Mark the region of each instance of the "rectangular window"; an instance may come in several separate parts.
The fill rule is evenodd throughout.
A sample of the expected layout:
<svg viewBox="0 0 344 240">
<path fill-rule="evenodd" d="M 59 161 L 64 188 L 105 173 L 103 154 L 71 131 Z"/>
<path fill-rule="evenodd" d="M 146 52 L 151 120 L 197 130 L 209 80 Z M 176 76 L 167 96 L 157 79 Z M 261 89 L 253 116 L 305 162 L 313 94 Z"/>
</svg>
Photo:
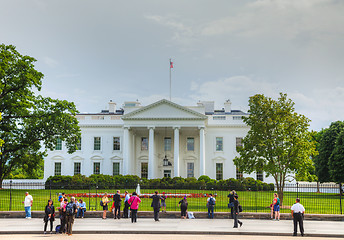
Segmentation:
<svg viewBox="0 0 344 240">
<path fill-rule="evenodd" d="M 101 150 L 101 137 L 94 137 L 94 150 Z"/>
<path fill-rule="evenodd" d="M 120 137 L 114 137 L 113 140 L 113 150 L 120 150 Z"/>
<path fill-rule="evenodd" d="M 238 137 L 236 139 L 236 149 L 238 149 L 238 147 L 242 147 L 242 139 L 244 138 Z"/>
<path fill-rule="evenodd" d="M 213 120 L 226 120 L 226 116 L 213 116 Z"/>
<path fill-rule="evenodd" d="M 243 178 L 243 173 L 240 171 L 239 170 L 237 167 L 236 172 L 236 179 L 238 179 L 238 180 Z"/>
<path fill-rule="evenodd" d="M 82 149 L 81 146 L 81 136 L 78 140 L 77 145 L 77 150 L 81 150 Z"/>
<path fill-rule="evenodd" d="M 259 172 L 261 171 L 257 172 L 256 173 L 256 179 L 262 181 L 264 181 L 263 172 Z"/>
<path fill-rule="evenodd" d="M 118 162 L 114 162 L 113 165 L 113 176 L 118 175 L 120 175 L 120 163 Z"/>
<path fill-rule="evenodd" d="M 61 162 L 55 162 L 54 169 L 54 175 L 57 176 L 61 175 Z"/>
<path fill-rule="evenodd" d="M 81 174 L 81 163 L 79 162 L 75 162 L 74 165 L 74 175 Z"/>
<path fill-rule="evenodd" d="M 144 137 L 142 137 L 141 140 L 141 149 L 142 151 L 147 150 L 148 150 L 148 138 Z"/>
<path fill-rule="evenodd" d="M 55 150 L 62 150 L 62 140 L 59 138 L 57 138 L 56 141 L 56 145 Z"/>
<path fill-rule="evenodd" d="M 164 170 L 164 177 L 169 177 L 170 179 L 171 175 L 171 170 Z"/>
<path fill-rule="evenodd" d="M 188 163 L 187 164 L 187 177 L 194 177 L 194 163 L 190 162 Z"/>
<path fill-rule="evenodd" d="M 100 174 L 100 162 L 94 162 L 93 165 L 93 174 Z"/>
<path fill-rule="evenodd" d="M 233 120 L 242 120 L 242 116 L 233 116 Z"/>
<path fill-rule="evenodd" d="M 146 162 L 142 163 L 141 164 L 141 178 L 146 178 L 147 180 L 148 176 L 148 163 Z"/>
<path fill-rule="evenodd" d="M 223 163 L 216 163 L 216 180 L 223 180 Z"/>
<path fill-rule="evenodd" d="M 167 151 L 171 151 L 171 138 L 164 138 L 164 150 Z"/>
<path fill-rule="evenodd" d="M 216 151 L 223 151 L 223 137 L 216 137 Z"/>
<path fill-rule="evenodd" d="M 194 151 L 194 138 L 187 138 L 187 151 Z"/>
</svg>

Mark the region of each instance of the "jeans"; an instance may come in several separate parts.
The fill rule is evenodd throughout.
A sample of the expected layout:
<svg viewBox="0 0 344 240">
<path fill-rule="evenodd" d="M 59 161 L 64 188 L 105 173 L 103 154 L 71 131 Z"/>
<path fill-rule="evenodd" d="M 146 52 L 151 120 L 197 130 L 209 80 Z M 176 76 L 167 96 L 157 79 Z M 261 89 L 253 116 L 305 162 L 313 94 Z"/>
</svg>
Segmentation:
<svg viewBox="0 0 344 240">
<path fill-rule="evenodd" d="M 137 222 L 137 211 L 139 210 L 135 209 L 131 209 L 131 222 L 134 223 L 132 222 Z"/>
<path fill-rule="evenodd" d="M 47 220 L 49 221 L 45 221 L 44 228 L 44 232 L 46 232 L 48 222 L 50 222 L 50 232 L 54 231 L 53 230 L 53 223 L 54 219 L 52 218 L 48 219 Z"/>
<path fill-rule="evenodd" d="M 234 215 L 234 228 L 238 228 L 238 222 L 241 226 L 242 222 L 239 220 L 238 219 L 238 215 L 240 215 L 236 212 L 235 211 L 233 217 Z"/>
<path fill-rule="evenodd" d="M 84 208 L 79 208 L 77 212 L 77 218 L 82 217 L 84 217 L 84 213 L 86 209 Z"/>
<path fill-rule="evenodd" d="M 120 205 L 115 205 L 114 216 L 114 218 L 116 218 L 120 219 Z"/>
<path fill-rule="evenodd" d="M 154 208 L 154 219 L 155 221 L 159 221 L 159 214 L 160 208 Z"/>
<path fill-rule="evenodd" d="M 31 218 L 31 206 L 27 207 L 25 207 L 25 210 L 26 218 Z"/>
<path fill-rule="evenodd" d="M 67 234 L 72 234 L 72 228 L 74 221 L 74 216 L 72 215 L 68 216 L 67 214 L 66 218 L 67 228 Z"/>
<path fill-rule="evenodd" d="M 208 218 L 209 218 L 213 219 L 214 217 L 214 206 L 209 206 L 208 209 Z"/>
</svg>

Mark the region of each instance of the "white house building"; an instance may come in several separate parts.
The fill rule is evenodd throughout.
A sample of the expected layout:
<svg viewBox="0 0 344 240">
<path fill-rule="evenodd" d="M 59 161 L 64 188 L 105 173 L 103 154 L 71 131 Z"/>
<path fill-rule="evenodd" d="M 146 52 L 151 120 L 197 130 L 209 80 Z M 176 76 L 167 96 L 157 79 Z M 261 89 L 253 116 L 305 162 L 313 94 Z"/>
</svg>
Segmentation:
<svg viewBox="0 0 344 240">
<path fill-rule="evenodd" d="M 230 100 L 226 101 L 223 108 L 219 110 L 214 110 L 214 102 L 198 102 L 196 106 L 186 107 L 164 99 L 146 106 L 141 106 L 139 102 L 125 102 L 122 109 L 116 109 L 116 103 L 109 101 L 109 110 L 104 110 L 99 113 L 82 113 L 77 115 L 81 132 L 81 140 L 77 151 L 72 154 L 68 154 L 63 142 L 58 140 L 56 150 L 48 152 L 44 166 L 44 180 L 53 175 L 67 175 L 82 174 L 88 176 L 92 174 L 123 175 L 131 174 L 151 179 L 167 176 L 196 177 L 206 175 L 214 179 L 242 178 L 242 173 L 238 171 L 233 163 L 233 159 L 237 155 L 236 146 L 241 145 L 241 140 L 247 133 L 249 128 L 242 120 L 242 116 L 248 114 L 238 110 L 232 110 Z M 252 174 L 251 177 L 270 182 L 268 179 L 263 179 L 263 174 Z"/>
</svg>

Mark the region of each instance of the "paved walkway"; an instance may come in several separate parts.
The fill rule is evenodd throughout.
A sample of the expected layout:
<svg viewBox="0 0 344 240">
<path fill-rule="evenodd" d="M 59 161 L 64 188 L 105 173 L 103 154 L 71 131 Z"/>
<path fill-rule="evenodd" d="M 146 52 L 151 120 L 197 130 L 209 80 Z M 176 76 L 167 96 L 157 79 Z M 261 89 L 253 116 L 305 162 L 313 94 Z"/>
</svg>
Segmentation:
<svg viewBox="0 0 344 240">
<path fill-rule="evenodd" d="M 170 234 L 223 235 L 254 235 L 277 236 L 290 236 L 293 231 L 293 224 L 291 220 L 283 220 L 279 221 L 243 219 L 244 224 L 241 228 L 233 229 L 233 220 L 223 219 L 188 219 L 184 220 L 180 219 L 162 219 L 156 223 L 153 219 L 143 218 L 139 218 L 137 223 L 132 224 L 129 219 L 124 219 L 116 220 L 109 218 L 105 220 L 93 218 L 86 218 L 84 219 L 76 219 L 73 228 L 73 234 L 109 234 L 113 233 L 128 234 Z M 0 234 L 39 234 L 43 232 L 43 223 L 42 219 L 0 219 Z M 304 223 L 306 236 L 321 237 L 339 237 L 344 238 L 344 222 L 334 221 L 305 221 Z M 59 224 L 59 219 L 53 225 Z"/>
</svg>

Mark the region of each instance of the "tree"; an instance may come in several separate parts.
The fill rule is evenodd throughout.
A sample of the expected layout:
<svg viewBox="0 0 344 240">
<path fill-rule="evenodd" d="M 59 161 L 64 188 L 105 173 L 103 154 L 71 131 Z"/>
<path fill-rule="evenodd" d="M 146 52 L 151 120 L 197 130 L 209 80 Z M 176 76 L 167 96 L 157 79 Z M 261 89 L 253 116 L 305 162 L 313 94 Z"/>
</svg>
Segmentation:
<svg viewBox="0 0 344 240">
<path fill-rule="evenodd" d="M 277 187 L 277 191 L 282 203 L 283 199 L 283 191 L 287 177 L 296 173 L 302 174 L 309 169 L 312 164 L 310 157 L 315 154 L 315 145 L 308 130 L 310 120 L 302 115 L 295 113 L 294 108 L 294 104 L 291 99 L 287 99 L 287 95 L 280 93 L 280 98 L 276 101 L 261 94 L 250 97 L 249 102 L 249 117 L 244 117 L 244 121 L 250 128 L 247 135 L 242 141 L 243 145 L 238 148 L 239 156 L 233 160 L 237 168 L 246 173 L 259 172 L 265 172 L 266 175 L 274 178 Z"/>
<path fill-rule="evenodd" d="M 0 156 L 2 154 L 1 151 L 1 147 L 3 144 L 4 143 L 2 139 L 0 139 Z M 1 111 L 0 113 L 0 122 L 1 120 Z"/>
<path fill-rule="evenodd" d="M 75 151 L 77 142 L 80 137 L 80 131 L 75 115 L 77 111 L 74 103 L 63 100 L 52 99 L 48 97 L 43 97 L 35 93 L 35 90 L 41 91 L 43 74 L 34 68 L 35 59 L 28 56 L 23 56 L 16 50 L 14 46 L 1 44 L 0 47 L 0 112 L 2 112 L 2 120 L 0 123 L 0 137 L 5 142 L 1 148 L 2 155 L 0 155 L 0 188 L 3 180 L 9 175 L 13 169 L 27 166 L 32 169 L 36 167 L 42 160 L 45 155 L 45 149 L 54 149 L 58 138 L 65 141 L 68 152 L 71 153 Z"/>
<path fill-rule="evenodd" d="M 342 130 L 337 137 L 335 143 L 333 151 L 329 159 L 329 165 L 330 175 L 333 181 L 334 181 L 338 183 L 343 183 L 344 181 L 344 129 L 342 129 Z"/>
<path fill-rule="evenodd" d="M 329 160 L 332 154 L 335 147 L 335 143 L 337 138 L 340 133 L 344 128 L 344 123 L 340 121 L 335 121 L 337 122 L 332 122 L 329 128 L 322 130 L 322 134 L 320 138 L 319 147 L 319 154 L 317 158 L 315 159 L 316 175 L 317 175 L 320 182 L 328 182 L 333 181 L 333 180 L 330 173 L 329 164 Z"/>
<path fill-rule="evenodd" d="M 312 165 L 309 165 L 307 170 L 299 172 L 299 171 L 296 172 L 295 177 L 296 181 L 300 181 L 317 182 L 318 180 L 318 178 L 315 172 L 315 164 L 314 162 L 318 156 L 319 142 L 319 140 L 321 136 L 321 132 L 311 131 L 310 133 L 311 137 L 311 141 L 313 141 L 315 145 L 315 155 L 314 153 L 311 157 L 310 155 L 312 161 Z"/>
</svg>

